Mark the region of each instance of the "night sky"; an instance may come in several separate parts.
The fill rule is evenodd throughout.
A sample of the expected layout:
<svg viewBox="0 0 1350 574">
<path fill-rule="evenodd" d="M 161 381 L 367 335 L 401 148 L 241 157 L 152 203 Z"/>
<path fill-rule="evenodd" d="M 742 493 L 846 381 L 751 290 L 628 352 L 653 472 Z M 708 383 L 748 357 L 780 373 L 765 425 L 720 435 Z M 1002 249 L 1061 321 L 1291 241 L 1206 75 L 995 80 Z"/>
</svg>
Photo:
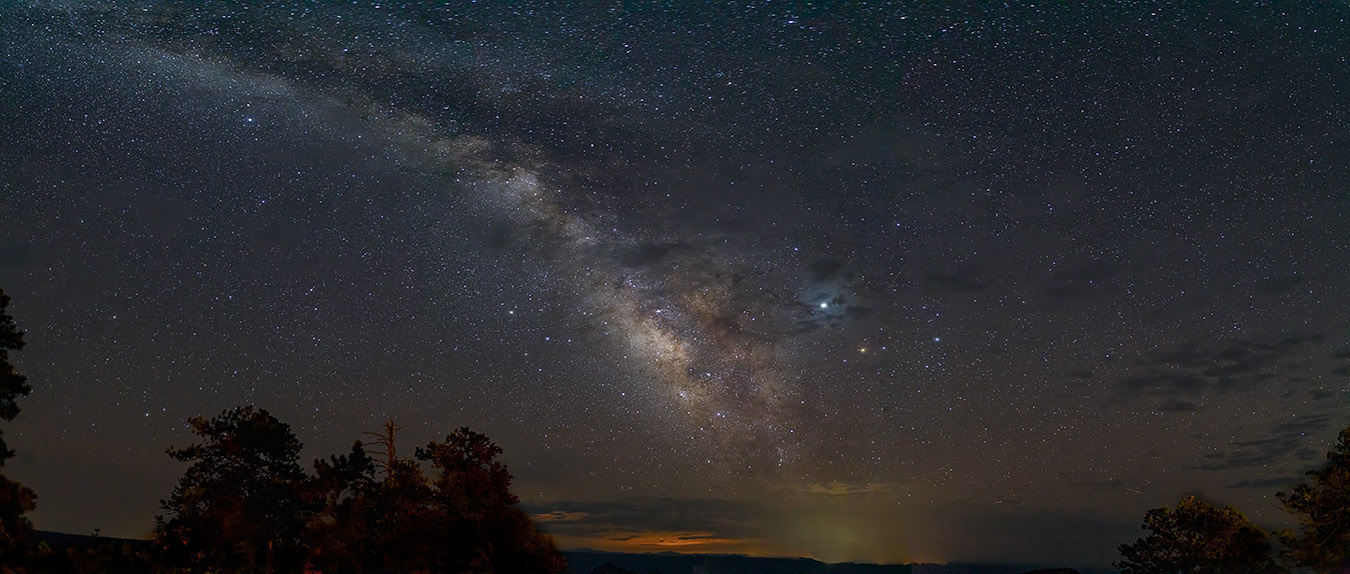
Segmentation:
<svg viewBox="0 0 1350 574">
<path fill-rule="evenodd" d="M 1118 558 L 1115 546 L 1138 537 L 1143 513 L 1194 491 L 1277 527 L 1286 521 L 1273 496 L 1314 466 L 1350 417 L 1350 7 L 1342 3 L 1034 5 L 695 3 L 183 3 L 5 2 L 0 9 L 0 282 L 29 346 L 12 356 L 35 388 L 5 435 L 18 454 L 5 471 L 39 492 L 38 529 L 143 537 L 183 469 L 163 449 L 191 442 L 186 419 L 253 403 L 291 424 L 311 459 L 340 451 L 393 417 L 406 450 L 466 425 L 501 444 L 523 503 L 566 548 L 724 552 L 874 561 L 992 561 L 1101 567 Z"/>
</svg>

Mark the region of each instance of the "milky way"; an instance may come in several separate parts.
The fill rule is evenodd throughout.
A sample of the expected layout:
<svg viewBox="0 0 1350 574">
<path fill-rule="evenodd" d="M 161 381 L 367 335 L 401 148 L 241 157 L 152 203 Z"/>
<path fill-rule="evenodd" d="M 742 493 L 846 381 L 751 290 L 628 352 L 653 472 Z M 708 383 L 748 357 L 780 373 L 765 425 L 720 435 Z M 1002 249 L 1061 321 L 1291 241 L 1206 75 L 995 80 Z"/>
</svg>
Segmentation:
<svg viewBox="0 0 1350 574">
<path fill-rule="evenodd" d="M 763 267 L 762 258 L 744 250 L 733 257 L 718 257 L 706 247 L 720 239 L 601 227 L 611 213 L 582 214 L 566 206 L 566 195 L 579 191 L 546 180 L 540 173 L 565 171 L 569 166 L 552 164 L 544 152 L 517 142 L 497 142 L 439 132 L 431 119 L 413 115 L 395 115 L 372 110 L 375 125 L 417 170 L 442 174 L 449 193 L 463 193 L 487 213 L 510 222 L 509 234 L 530 236 L 532 255 L 550 261 L 541 281 L 556 281 L 560 290 L 578 294 L 577 313 L 586 317 L 592 327 L 616 338 L 617 351 L 631 362 L 642 378 L 636 388 L 651 386 L 658 390 L 659 409 L 681 411 L 695 422 L 698 431 L 711 434 L 718 458 L 744 464 L 771 463 L 781 467 L 797 454 L 795 383 L 779 366 L 791 361 L 779 340 L 804 326 L 837 320 L 845 314 L 839 295 L 794 285 L 800 282 Z M 491 158 L 492 146 L 519 146 L 512 155 L 525 159 L 506 161 Z M 806 292 L 807 301 L 792 299 L 794 291 Z"/>
<path fill-rule="evenodd" d="M 1345 7 L 1057 6 L 960 7 L 846 3 L 797 9 L 775 3 L 575 6 L 495 3 L 378 5 L 33 2 L 0 6 L 0 282 L 30 343 L 16 360 L 37 389 L 6 436 L 19 454 L 7 469 L 39 491 L 38 527 L 141 536 L 181 469 L 162 450 L 190 440 L 183 421 L 252 402 L 293 424 L 314 457 L 337 451 L 394 417 L 414 444 L 467 424 L 503 445 L 523 502 L 566 546 L 747 552 L 851 560 L 944 560 L 1104 566 L 1137 531 L 1142 513 L 1192 491 L 1238 505 L 1265 524 L 1283 521 L 1269 498 L 1314 463 L 1345 420 L 1349 342 L 1344 324 L 1349 173 Z"/>
</svg>

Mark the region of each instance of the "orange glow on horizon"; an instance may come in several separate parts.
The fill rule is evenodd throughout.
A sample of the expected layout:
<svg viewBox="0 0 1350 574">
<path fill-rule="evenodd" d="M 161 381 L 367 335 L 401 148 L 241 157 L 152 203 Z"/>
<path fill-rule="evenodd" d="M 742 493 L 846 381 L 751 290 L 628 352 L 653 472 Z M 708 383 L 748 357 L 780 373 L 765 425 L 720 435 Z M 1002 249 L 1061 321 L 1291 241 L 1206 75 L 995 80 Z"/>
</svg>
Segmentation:
<svg viewBox="0 0 1350 574">
<path fill-rule="evenodd" d="M 704 531 L 612 531 L 594 536 L 580 536 L 554 535 L 555 541 L 559 548 L 567 549 L 586 548 L 603 551 L 641 553 L 646 552 L 672 552 L 696 554 L 703 553 L 722 553 L 758 556 L 766 555 L 758 546 L 757 541 L 750 539 L 726 538 Z"/>
</svg>

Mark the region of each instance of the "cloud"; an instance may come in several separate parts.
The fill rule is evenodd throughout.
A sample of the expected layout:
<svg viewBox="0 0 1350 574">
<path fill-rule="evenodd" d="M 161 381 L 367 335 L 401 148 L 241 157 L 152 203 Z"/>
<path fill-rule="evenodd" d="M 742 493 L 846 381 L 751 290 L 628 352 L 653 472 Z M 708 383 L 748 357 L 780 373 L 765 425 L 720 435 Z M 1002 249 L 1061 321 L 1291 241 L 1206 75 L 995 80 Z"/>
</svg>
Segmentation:
<svg viewBox="0 0 1350 574">
<path fill-rule="evenodd" d="M 939 292 L 949 292 L 968 295 L 981 293 L 987 290 L 991 284 L 976 274 L 977 270 L 967 269 L 961 269 L 951 273 L 937 272 L 930 272 L 923 275 L 921 281 L 928 290 Z"/>
<path fill-rule="evenodd" d="M 1331 415 L 1313 415 L 1293 421 L 1275 424 L 1259 438 L 1250 440 L 1233 442 L 1234 449 L 1224 453 L 1213 453 L 1206 456 L 1206 462 L 1190 467 L 1195 469 L 1223 471 L 1252 468 L 1264 468 L 1292 454 L 1301 460 L 1308 461 L 1315 460 L 1319 454 L 1317 450 L 1308 446 L 1310 435 L 1317 437 L 1324 435 L 1332 422 Z"/>
<path fill-rule="evenodd" d="M 1069 483 L 1068 486 L 1073 487 L 1083 487 L 1098 492 L 1128 492 L 1134 494 L 1140 494 L 1139 490 L 1128 485 L 1137 481 L 1131 478 L 1110 478 L 1112 479 L 1090 480 L 1085 480 Z"/>
<path fill-rule="evenodd" d="M 1241 340 L 1219 341 L 1208 338 L 1193 339 L 1155 352 L 1136 361 L 1132 372 L 1116 379 L 1117 392 L 1125 398 L 1154 398 L 1161 401 L 1158 410 L 1170 412 L 1190 412 L 1200 410 L 1205 402 L 1194 399 L 1213 393 L 1240 392 L 1267 384 L 1278 377 L 1286 382 L 1296 381 L 1298 371 L 1319 368 L 1307 365 L 1309 352 L 1323 342 L 1324 336 L 1317 334 L 1292 334 L 1269 340 Z"/>
<path fill-rule="evenodd" d="M 742 501 L 699 499 L 645 499 L 607 502 L 559 501 L 544 507 L 530 506 L 526 509 L 534 515 L 544 515 L 560 519 L 547 521 L 548 529 L 555 534 L 563 533 L 571 535 L 600 536 L 615 532 L 679 532 L 710 531 L 720 536 L 730 538 L 742 538 L 755 529 L 758 521 L 767 516 L 763 505 Z"/>
<path fill-rule="evenodd" d="M 577 522 L 585 519 L 591 515 L 585 512 L 571 512 L 556 510 L 551 512 L 531 514 L 532 521 L 544 523 L 563 522 Z"/>
<path fill-rule="evenodd" d="M 1050 284 L 1042 290 L 1041 295 L 1057 304 L 1061 304 L 1119 293 L 1120 289 L 1109 282 L 1115 271 L 1113 265 L 1103 261 L 1092 261 L 1079 266 L 1060 270 L 1053 275 Z"/>
<path fill-rule="evenodd" d="M 1298 286 L 1306 281 L 1306 277 L 1299 274 L 1293 274 L 1285 276 L 1265 279 L 1256 282 L 1256 286 L 1259 291 L 1265 294 L 1272 295 L 1281 294 L 1290 290 Z"/>
<path fill-rule="evenodd" d="M 1207 386 L 1208 381 L 1203 377 L 1185 373 L 1161 373 L 1140 376 L 1126 377 L 1118 380 L 1118 384 L 1123 390 L 1135 393 L 1152 393 L 1164 396 L 1173 396 L 1180 393 L 1193 396 L 1198 394 Z"/>
<path fill-rule="evenodd" d="M 1350 376 L 1350 364 L 1344 364 L 1332 369 L 1331 373 L 1340 376 Z M 1350 350 L 1334 353 L 1330 358 L 1335 359 L 1337 363 L 1340 363 L 1350 359 Z"/>
<path fill-rule="evenodd" d="M 1201 407 L 1198 403 L 1186 401 L 1171 400 L 1159 405 L 1158 410 L 1165 412 L 1191 412 L 1198 411 Z"/>
<path fill-rule="evenodd" d="M 699 552 L 750 552 L 755 541 L 748 539 L 722 537 L 709 531 L 614 530 L 598 536 L 574 537 L 567 537 L 568 541 L 594 549 L 618 552 L 649 552 L 674 551 L 694 553 Z"/>
<path fill-rule="evenodd" d="M 620 256 L 621 262 L 627 267 L 643 267 L 658 264 L 666 261 L 677 252 L 689 251 L 693 248 L 687 243 L 667 242 L 662 243 L 654 242 L 649 242 L 638 245 Z"/>
<path fill-rule="evenodd" d="M 825 257 L 812 262 L 806 267 L 813 281 L 820 282 L 830 281 L 838 278 L 845 267 L 844 263 L 840 260 L 832 257 Z"/>
<path fill-rule="evenodd" d="M 861 484 L 851 484 L 835 481 L 827 484 L 819 483 L 807 485 L 801 492 L 813 495 L 836 496 L 871 495 L 880 495 L 891 494 L 893 490 L 888 484 L 873 483 Z"/>
<path fill-rule="evenodd" d="M 553 535 L 561 548 L 586 548 L 618 552 L 663 552 L 763 554 L 768 545 L 756 535 L 768 515 L 763 505 L 742 501 L 690 499 L 648 499 L 641 500 L 598 502 L 558 501 L 544 508 L 528 507 L 543 529 Z"/>
<path fill-rule="evenodd" d="M 35 244 L 22 240 L 0 236 L 0 269 L 7 270 L 21 270 L 31 266 L 39 260 L 40 252 Z"/>
<path fill-rule="evenodd" d="M 1300 478 L 1296 476 L 1280 476 L 1276 477 L 1250 478 L 1225 485 L 1225 488 L 1242 489 L 1247 488 L 1265 490 L 1281 488 L 1288 488 L 1298 483 Z"/>
</svg>

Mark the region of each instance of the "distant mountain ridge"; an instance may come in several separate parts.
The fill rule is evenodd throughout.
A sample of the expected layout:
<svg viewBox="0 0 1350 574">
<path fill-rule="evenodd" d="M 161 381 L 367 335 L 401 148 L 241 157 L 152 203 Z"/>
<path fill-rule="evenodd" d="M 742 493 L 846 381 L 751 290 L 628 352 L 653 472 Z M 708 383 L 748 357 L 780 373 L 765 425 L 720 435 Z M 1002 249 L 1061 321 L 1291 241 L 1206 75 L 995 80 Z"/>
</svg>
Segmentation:
<svg viewBox="0 0 1350 574">
<path fill-rule="evenodd" d="M 1036 570 L 1025 566 L 970 564 L 929 564 L 923 563 L 899 565 L 861 563 L 827 563 L 808 558 L 762 557 L 726 554 L 636 553 L 618 553 L 586 549 L 561 551 L 568 561 L 567 574 L 625 574 L 632 572 L 639 574 L 771 574 L 1080 574 L 1077 570 L 1064 568 Z M 38 537 L 52 548 L 90 547 L 111 544 L 125 544 L 134 550 L 149 550 L 149 540 L 75 534 L 49 531 L 37 531 Z"/>
<path fill-rule="evenodd" d="M 1038 570 L 1027 566 L 964 564 L 911 564 L 899 565 L 856 563 L 827 563 L 807 558 L 761 557 L 720 554 L 693 554 L 665 553 L 643 554 L 617 553 L 583 549 L 562 552 L 568 562 L 568 574 L 723 574 L 1058 574 L 1079 574 L 1076 570 L 1064 568 Z"/>
<path fill-rule="evenodd" d="M 589 574 L 608 563 L 613 569 L 602 570 L 600 574 L 622 574 L 629 572 L 648 574 L 658 571 L 662 574 L 721 574 L 725 573 L 764 574 L 915 574 L 909 565 L 887 565 L 850 563 L 830 564 L 807 558 L 758 557 L 722 554 L 636 553 L 618 553 L 590 550 L 562 551 L 568 562 L 568 574 Z"/>
<path fill-rule="evenodd" d="M 39 540 L 46 543 L 53 548 L 82 547 L 98 546 L 108 544 L 127 544 L 135 550 L 149 550 L 151 541 L 144 539 L 135 539 L 111 537 L 96 535 L 85 535 L 39 530 L 35 532 Z"/>
</svg>

